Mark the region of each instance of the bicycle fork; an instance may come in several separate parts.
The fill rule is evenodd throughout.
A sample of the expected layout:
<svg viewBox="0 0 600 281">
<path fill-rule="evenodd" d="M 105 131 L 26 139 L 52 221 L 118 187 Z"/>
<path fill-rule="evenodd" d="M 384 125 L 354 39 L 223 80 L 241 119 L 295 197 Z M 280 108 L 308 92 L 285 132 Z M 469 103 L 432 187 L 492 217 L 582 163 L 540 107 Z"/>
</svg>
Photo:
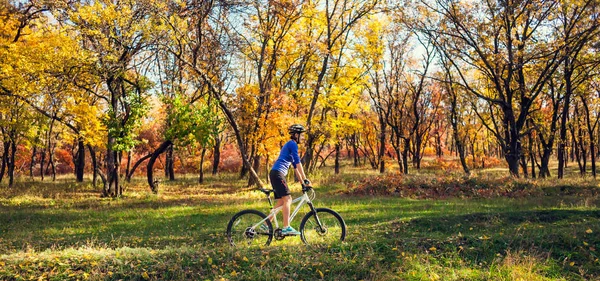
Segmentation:
<svg viewBox="0 0 600 281">
<path fill-rule="evenodd" d="M 323 226 L 318 216 L 318 213 L 316 209 L 312 203 L 313 202 L 309 202 L 311 201 L 307 202 L 307 203 L 311 210 L 314 214 L 315 218 L 317 222 L 318 228 L 319 226 L 319 231 L 323 232 L 324 230 Z"/>
</svg>

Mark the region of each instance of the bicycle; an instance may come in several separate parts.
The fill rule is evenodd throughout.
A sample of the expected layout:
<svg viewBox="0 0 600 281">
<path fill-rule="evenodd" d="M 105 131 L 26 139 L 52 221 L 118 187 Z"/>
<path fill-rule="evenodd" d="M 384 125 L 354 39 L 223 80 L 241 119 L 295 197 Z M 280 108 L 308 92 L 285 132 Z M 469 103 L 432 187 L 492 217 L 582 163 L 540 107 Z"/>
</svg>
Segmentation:
<svg viewBox="0 0 600 281">
<path fill-rule="evenodd" d="M 271 210 L 268 216 L 262 212 L 257 210 L 251 209 L 244 210 L 237 213 L 232 217 L 227 226 L 227 239 L 232 246 L 243 243 L 249 245 L 269 245 L 274 236 L 276 240 L 282 240 L 287 237 L 292 235 L 283 235 L 276 216 L 281 211 L 283 207 L 274 208 L 270 195 L 274 190 L 261 188 L 259 190 L 266 194 Z M 293 200 L 292 204 L 298 203 L 296 207 L 290 215 L 289 221 L 292 222 L 302 206 L 306 204 L 310 207 L 310 211 L 305 215 L 300 224 L 299 230 L 301 238 L 304 244 L 332 243 L 338 241 L 344 241 L 346 234 L 346 226 L 342 217 L 336 212 L 328 208 L 315 208 L 312 201 L 315 197 L 314 189 L 310 186 L 303 186 L 302 189 L 303 195 Z M 273 227 L 272 220 L 275 224 L 275 230 Z"/>
</svg>

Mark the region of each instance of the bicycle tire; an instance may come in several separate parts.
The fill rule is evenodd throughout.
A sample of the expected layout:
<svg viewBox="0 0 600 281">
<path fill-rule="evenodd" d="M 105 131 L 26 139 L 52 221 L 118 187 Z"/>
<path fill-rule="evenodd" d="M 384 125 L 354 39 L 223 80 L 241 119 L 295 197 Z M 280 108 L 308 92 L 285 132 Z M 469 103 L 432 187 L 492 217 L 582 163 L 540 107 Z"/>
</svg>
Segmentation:
<svg viewBox="0 0 600 281">
<path fill-rule="evenodd" d="M 342 217 L 336 212 L 327 208 L 317 208 L 316 211 L 319 219 L 326 229 L 321 229 L 318 224 L 315 217 L 315 211 L 312 211 L 306 214 L 302 220 L 300 226 L 301 239 L 305 244 L 310 245 L 308 244 L 333 243 L 339 241 L 344 241 L 346 234 L 346 225 Z"/>
<path fill-rule="evenodd" d="M 248 209 L 250 210 L 244 210 L 237 213 L 232 217 L 228 224 L 226 233 L 229 243 L 233 246 L 238 246 L 245 245 L 249 246 L 256 245 L 268 245 L 271 243 L 273 236 L 273 227 L 269 219 L 264 222 L 268 227 L 268 233 L 260 229 L 251 230 L 250 227 L 267 217 L 265 214 L 257 210 Z"/>
</svg>

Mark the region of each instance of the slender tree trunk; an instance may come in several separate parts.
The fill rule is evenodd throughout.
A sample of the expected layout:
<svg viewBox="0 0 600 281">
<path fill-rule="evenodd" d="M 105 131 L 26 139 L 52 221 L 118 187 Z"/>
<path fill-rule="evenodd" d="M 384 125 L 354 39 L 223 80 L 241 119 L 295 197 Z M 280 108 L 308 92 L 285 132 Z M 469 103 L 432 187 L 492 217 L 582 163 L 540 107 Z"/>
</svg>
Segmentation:
<svg viewBox="0 0 600 281">
<path fill-rule="evenodd" d="M 212 175 L 217 175 L 218 173 L 220 160 L 221 152 L 221 138 L 219 137 L 217 137 L 215 143 L 215 145 L 213 151 L 213 160 L 212 171 Z"/>
<path fill-rule="evenodd" d="M 420 167 L 421 161 L 421 157 L 422 159 L 421 152 L 422 140 L 421 136 L 417 136 L 415 139 L 415 150 L 413 162 L 415 165 L 417 170 L 420 170 L 421 166 Z"/>
<path fill-rule="evenodd" d="M 540 177 L 544 178 L 552 176 L 551 175 L 549 169 L 549 163 L 552 150 L 551 148 L 543 147 L 543 150 L 541 158 Z"/>
<path fill-rule="evenodd" d="M 173 151 L 174 153 L 173 145 L 172 145 L 167 148 L 166 152 L 165 163 L 165 177 L 170 179 L 168 180 L 173 181 L 175 180 L 174 171 L 174 162 Z"/>
<path fill-rule="evenodd" d="M 588 135 L 589 141 L 590 141 L 589 146 L 591 165 L 592 175 L 595 180 L 596 176 L 596 170 L 595 139 L 595 134 L 594 129 L 597 123 L 597 120 L 595 125 L 592 125 L 592 119 L 589 108 L 588 103 L 585 97 L 582 95 L 580 96 L 585 116 L 586 123 L 586 127 Z"/>
<path fill-rule="evenodd" d="M 529 134 L 528 140 L 529 154 L 531 165 L 531 177 L 535 179 L 536 178 L 535 163 L 535 154 L 533 150 L 533 139 L 531 134 Z"/>
<path fill-rule="evenodd" d="M 45 171 L 44 172 L 44 167 L 46 156 L 46 148 L 43 148 L 40 153 L 40 164 L 39 162 L 40 173 L 41 181 L 44 181 Z"/>
<path fill-rule="evenodd" d="M 261 156 L 259 155 L 255 155 L 253 159 L 252 168 L 253 166 L 254 171 L 260 171 L 260 166 Z M 248 186 L 252 186 L 256 184 L 256 182 L 254 178 L 253 177 L 249 177 L 248 182 Z"/>
<path fill-rule="evenodd" d="M 577 132 L 579 137 L 578 138 L 579 148 L 581 152 L 581 158 L 580 156 L 581 162 L 579 166 L 582 175 L 588 174 L 587 173 L 587 151 L 585 148 L 585 144 L 583 138 L 584 138 L 583 134 L 583 130 L 582 128 L 578 126 Z"/>
<path fill-rule="evenodd" d="M 12 187 L 14 183 L 14 178 L 15 162 L 17 147 L 15 142 L 13 139 L 10 146 L 11 148 L 8 166 L 9 182 L 9 187 Z"/>
<path fill-rule="evenodd" d="M 204 182 L 204 171 L 203 167 L 204 159 L 206 151 L 206 148 L 203 147 L 201 153 L 201 157 L 199 167 L 199 174 L 198 183 L 201 184 Z"/>
<path fill-rule="evenodd" d="M 596 163 L 595 150 L 595 146 L 594 141 L 592 138 L 590 141 L 590 147 L 589 147 L 591 159 L 591 168 L 593 177 L 596 178 Z"/>
<path fill-rule="evenodd" d="M 442 144 L 441 135 L 438 130 L 435 137 L 436 149 L 436 154 L 438 158 L 444 157 L 443 156 L 443 151 Z"/>
<path fill-rule="evenodd" d="M 378 153 L 379 167 L 379 173 L 383 174 L 385 171 L 385 155 L 386 133 L 386 128 L 387 122 L 382 118 L 384 117 L 380 115 L 379 119 L 380 123 L 380 133 L 379 140 L 380 144 Z"/>
<path fill-rule="evenodd" d="M 77 157 L 75 168 L 76 172 L 76 181 L 79 182 L 83 182 L 84 175 L 85 171 L 85 146 L 84 142 L 82 138 L 79 138 L 77 143 L 78 147 L 78 150 L 76 155 Z"/>
<path fill-rule="evenodd" d="M 48 167 L 52 168 L 51 169 L 52 181 L 56 181 L 56 175 L 55 156 L 55 150 L 56 144 L 54 143 L 50 143 L 49 151 L 48 152 L 49 156 L 49 160 Z"/>
<path fill-rule="evenodd" d="M 130 182 L 133 175 L 138 166 L 146 160 L 150 158 L 153 154 L 154 153 L 150 153 L 146 155 L 138 160 L 134 165 L 132 169 L 130 169 L 129 173 L 126 174 L 126 179 L 129 183 Z"/>
<path fill-rule="evenodd" d="M 118 197 L 122 196 L 123 192 L 123 187 L 120 183 L 120 171 L 122 155 L 121 151 L 117 152 L 115 152 L 116 163 L 115 164 L 115 173 L 116 175 L 115 179 L 116 193 Z"/>
<path fill-rule="evenodd" d="M 173 144 L 171 140 L 167 140 L 164 142 L 153 152 L 147 165 L 147 177 L 148 183 L 151 189 L 154 193 L 158 193 L 158 182 L 155 181 L 153 177 L 153 168 L 154 164 L 157 159 L 162 153 L 166 151 L 169 146 Z"/>
<path fill-rule="evenodd" d="M 9 158 L 10 142 L 6 142 L 5 140 L 4 145 L 4 149 L 2 157 L 2 161 L 0 169 L 0 182 L 1 184 L 3 177 L 4 179 L 5 172 L 8 164 Z"/>
<path fill-rule="evenodd" d="M 470 170 L 467 164 L 466 159 L 464 147 L 464 145 L 460 139 L 459 137 L 457 124 L 452 123 L 453 131 L 453 132 L 455 143 L 456 148 L 463 170 L 467 176 L 470 175 Z"/>
<path fill-rule="evenodd" d="M 558 156 L 558 178 L 561 179 L 564 177 L 564 172 L 566 165 L 565 156 L 566 152 L 567 134 L 567 130 L 568 114 L 571 101 L 570 101 L 572 93 L 571 72 L 569 69 L 569 57 L 565 61 L 566 70 L 564 75 L 565 83 L 565 93 L 564 102 L 562 110 L 560 129 L 559 133 L 560 137 L 558 144 L 558 148 L 557 152 Z"/>
<path fill-rule="evenodd" d="M 30 163 L 29 168 L 29 172 L 31 180 L 34 180 L 34 174 L 33 170 L 35 165 L 36 160 L 37 148 L 38 147 L 34 146 L 32 152 L 31 160 Z"/>
<path fill-rule="evenodd" d="M 97 178 L 98 172 L 99 170 L 95 152 L 91 145 L 88 145 L 88 149 L 90 153 L 90 155 L 92 162 L 93 174 L 92 178 L 93 186 L 96 187 L 97 185 Z M 105 181 L 102 182 L 105 184 Z"/>
<path fill-rule="evenodd" d="M 359 167 L 360 163 L 360 158 L 358 146 L 357 141 L 358 143 L 357 137 L 358 139 L 356 132 L 352 137 L 353 139 L 352 144 L 354 160 L 354 167 Z"/>
<path fill-rule="evenodd" d="M 404 174 L 408 175 L 409 174 L 408 161 L 408 156 L 410 148 L 410 141 L 407 139 L 405 139 L 404 142 L 404 148 L 402 152 L 402 158 L 404 169 Z"/>
<path fill-rule="evenodd" d="M 335 162 L 334 166 L 335 174 L 340 174 L 340 148 L 341 146 L 339 142 L 335 144 Z"/>
<path fill-rule="evenodd" d="M 133 152 L 129 151 L 127 153 L 127 158 L 126 169 L 125 174 L 127 180 L 127 176 L 131 173 L 130 172 L 132 153 Z"/>
</svg>

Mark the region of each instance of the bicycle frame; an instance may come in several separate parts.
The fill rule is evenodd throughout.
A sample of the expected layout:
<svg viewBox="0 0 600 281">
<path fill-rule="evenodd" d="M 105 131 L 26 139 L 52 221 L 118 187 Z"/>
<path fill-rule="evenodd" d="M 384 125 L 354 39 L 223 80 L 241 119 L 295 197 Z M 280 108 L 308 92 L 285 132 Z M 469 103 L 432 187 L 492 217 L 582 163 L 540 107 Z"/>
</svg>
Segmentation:
<svg viewBox="0 0 600 281">
<path fill-rule="evenodd" d="M 303 193 L 303 195 L 295 199 L 293 199 L 292 204 L 299 203 L 291 214 L 290 213 L 289 222 L 291 223 L 300 210 L 300 209 L 304 204 L 308 204 L 313 211 L 314 209 L 312 202 L 307 193 Z M 283 208 L 282 206 L 275 208 L 271 208 L 270 214 L 264 219 L 252 226 L 253 230 L 258 227 L 267 220 L 270 220 L 272 217 L 275 224 L 275 229 L 279 228 L 278 222 L 276 216 Z M 273 206 L 269 196 L 269 203 Z"/>
</svg>

